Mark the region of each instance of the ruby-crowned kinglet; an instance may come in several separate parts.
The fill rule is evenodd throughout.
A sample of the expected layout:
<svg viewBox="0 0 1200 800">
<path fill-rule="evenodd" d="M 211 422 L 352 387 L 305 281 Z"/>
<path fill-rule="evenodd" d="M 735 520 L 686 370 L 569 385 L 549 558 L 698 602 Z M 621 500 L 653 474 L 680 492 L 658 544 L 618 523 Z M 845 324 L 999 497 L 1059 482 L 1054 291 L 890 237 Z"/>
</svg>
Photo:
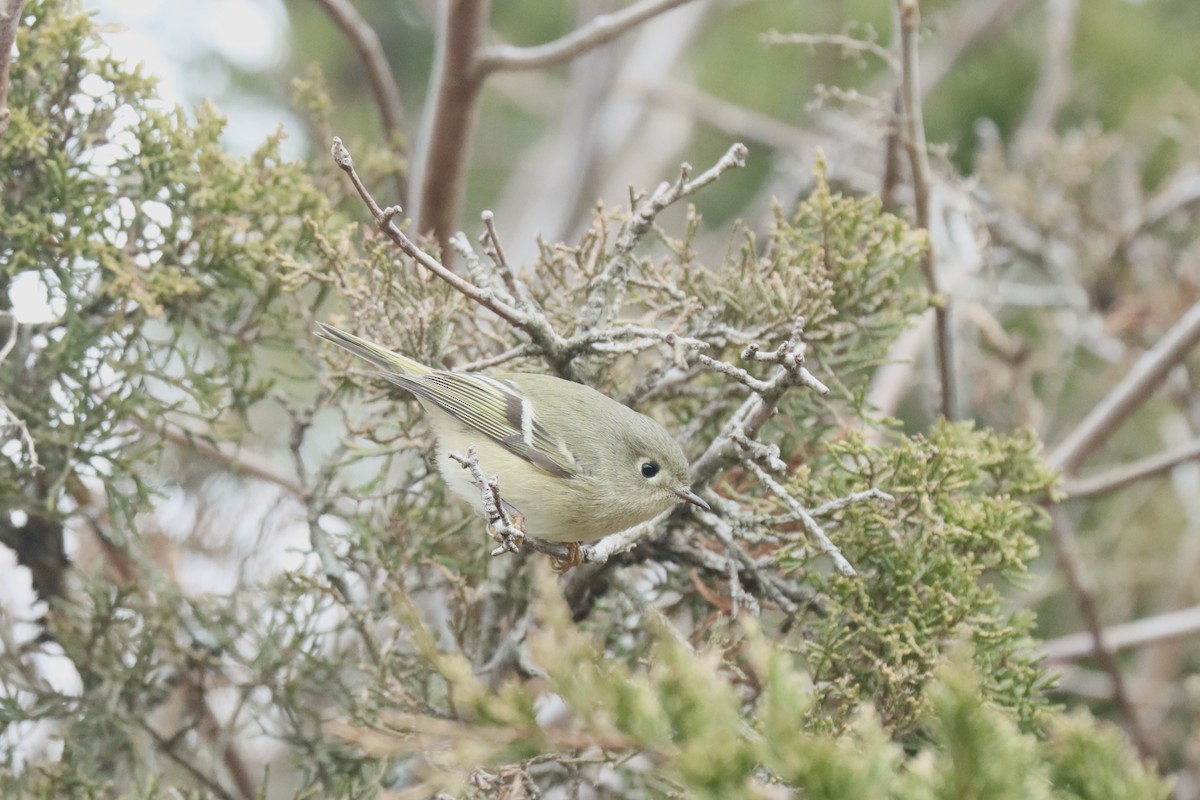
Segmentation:
<svg viewBox="0 0 1200 800">
<path fill-rule="evenodd" d="M 317 335 L 381 367 L 383 377 L 412 393 L 428 415 L 438 440 L 438 465 L 449 487 L 482 511 L 482 496 L 466 471 L 447 457 L 451 451 L 465 452 L 474 443 L 481 467 L 500 476 L 502 497 L 524 515 L 526 534 L 552 542 L 589 542 L 634 526 L 684 501 L 710 511 L 708 504 L 690 490 L 687 459 L 677 441 L 658 423 L 587 386 L 547 375 L 528 373 L 458 373 L 435 370 L 404 356 L 320 322 Z"/>
</svg>

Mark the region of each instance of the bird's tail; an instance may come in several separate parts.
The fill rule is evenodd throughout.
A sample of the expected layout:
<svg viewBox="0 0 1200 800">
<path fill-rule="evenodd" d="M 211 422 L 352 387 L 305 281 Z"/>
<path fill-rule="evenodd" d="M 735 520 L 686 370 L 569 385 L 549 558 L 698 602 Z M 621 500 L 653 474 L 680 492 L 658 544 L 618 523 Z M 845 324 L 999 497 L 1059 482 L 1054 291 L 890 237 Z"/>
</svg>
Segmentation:
<svg viewBox="0 0 1200 800">
<path fill-rule="evenodd" d="M 318 321 L 316 335 L 337 345 L 387 371 L 409 376 L 423 375 L 435 371 L 421 363 L 327 324 Z"/>
</svg>

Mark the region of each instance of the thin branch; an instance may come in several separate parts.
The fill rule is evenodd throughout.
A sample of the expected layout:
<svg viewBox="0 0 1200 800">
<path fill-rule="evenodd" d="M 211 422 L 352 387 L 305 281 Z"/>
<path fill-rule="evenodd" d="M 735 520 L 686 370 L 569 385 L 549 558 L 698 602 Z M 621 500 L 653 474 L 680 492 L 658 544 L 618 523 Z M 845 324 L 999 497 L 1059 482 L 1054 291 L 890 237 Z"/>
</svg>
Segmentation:
<svg viewBox="0 0 1200 800">
<path fill-rule="evenodd" d="M 202 434 L 175 423 L 166 422 L 159 426 L 152 426 L 148 421 L 138 421 L 143 428 L 155 431 L 165 440 L 177 446 L 194 451 L 223 465 L 230 473 L 247 475 L 277 485 L 302 499 L 308 497 L 308 490 L 295 478 L 281 474 L 275 465 L 265 458 L 256 454 L 242 451 L 238 448 L 227 443 L 217 444 L 204 439 Z"/>
<path fill-rule="evenodd" d="M 1126 375 L 1093 409 L 1079 424 L 1048 456 L 1048 463 L 1068 476 L 1074 475 L 1094 452 L 1104 445 L 1130 415 L 1140 407 L 1159 387 L 1173 368 L 1200 342 L 1200 301 L 1191 307 L 1169 331 L 1149 350 L 1142 355 Z"/>
<path fill-rule="evenodd" d="M 830 46 L 839 48 L 843 57 L 870 54 L 883 61 L 886 66 L 898 72 L 901 68 L 900 60 L 895 53 L 878 43 L 877 36 L 873 28 L 867 27 L 865 38 L 858 38 L 845 34 L 822 33 L 818 34 L 798 33 L 781 33 L 774 28 L 759 36 L 760 41 L 767 45 L 804 44 L 813 52 L 817 46 Z"/>
<path fill-rule="evenodd" d="M 145 717 L 136 717 L 135 721 L 154 741 L 161 752 L 187 772 L 211 793 L 221 800 L 236 800 L 235 796 L 217 781 L 198 766 L 176 751 L 176 746 L 183 738 L 176 736 L 169 738 L 163 736 L 154 729 Z"/>
<path fill-rule="evenodd" d="M 485 232 L 481 238 L 485 245 L 485 251 L 493 261 L 503 280 L 509 292 L 516 298 L 522 301 L 527 300 L 528 294 L 523 283 L 517 277 L 508 262 L 503 249 L 495 223 L 493 211 L 486 210 L 480 215 L 485 227 Z"/>
<path fill-rule="evenodd" d="M 473 482 L 480 493 L 481 504 L 490 532 L 500 543 L 491 553 L 493 557 L 507 552 L 518 553 L 526 538 L 523 514 L 502 499 L 499 488 L 499 476 L 486 477 L 479 462 L 476 447 L 472 444 L 468 448 L 466 455 L 456 452 L 449 453 L 448 457 L 470 472 Z"/>
<path fill-rule="evenodd" d="M 530 343 L 524 343 L 496 355 L 484 357 L 457 367 L 461 372 L 476 372 L 490 369 L 518 358 L 537 355 L 542 351 L 535 345 Z"/>
<path fill-rule="evenodd" d="M 1139 481 L 1156 476 L 1188 461 L 1200 460 L 1200 438 L 1196 438 L 1183 446 L 1147 457 L 1134 462 L 1116 467 L 1099 474 L 1065 481 L 1062 489 L 1069 499 L 1083 499 L 1117 490 Z"/>
<path fill-rule="evenodd" d="M 475 64 L 476 76 L 480 78 L 499 70 L 531 70 L 561 64 L 610 41 L 643 22 L 683 4 L 690 0 L 642 0 L 616 12 L 598 15 L 587 23 L 558 39 L 538 46 L 522 47 L 507 45 L 493 45 L 485 49 Z"/>
<path fill-rule="evenodd" d="M 1154 751 L 1143 727 L 1137 710 L 1130 697 L 1119 665 L 1105 638 L 1105 631 L 1100 622 L 1092 586 L 1092 580 L 1079 554 L 1071 524 L 1062 505 L 1052 504 L 1049 509 L 1058 562 L 1070 590 L 1075 599 L 1092 644 L 1092 651 L 1100 666 L 1109 676 L 1112 686 L 1113 698 L 1125 722 L 1131 738 L 1143 758 L 1151 757 Z"/>
<path fill-rule="evenodd" d="M 816 544 L 821 552 L 831 558 L 837 571 L 845 577 L 855 577 L 857 572 L 828 537 L 820 525 L 809 511 L 779 483 L 754 461 L 748 458 L 743 459 L 743 463 L 763 485 L 784 502 L 802 524 L 807 534 Z"/>
<path fill-rule="evenodd" d="M 918 40 L 920 29 L 920 15 L 917 0 L 897 0 L 899 9 L 902 61 L 902 93 L 904 144 L 909 156 L 917 227 L 929 233 L 931 222 L 931 199 L 932 175 L 927 152 L 920 87 Z M 935 348 L 940 391 L 940 409 L 943 417 L 952 421 L 957 415 L 956 380 L 954 369 L 950 322 L 950 297 L 942 294 L 939 287 L 933 242 L 930 238 L 921 259 L 921 267 L 928 290 L 935 299 Z"/>
<path fill-rule="evenodd" d="M 376 31 L 348 0 L 316 0 L 347 38 L 357 54 L 366 74 L 389 146 L 397 148 L 406 135 L 405 118 L 401 96 L 386 55 Z M 397 197 L 404 198 L 407 193 L 406 178 L 401 175 L 397 175 Z"/>
<path fill-rule="evenodd" d="M 887 125 L 887 133 L 884 141 L 883 164 L 879 194 L 883 208 L 890 211 L 897 206 L 896 194 L 902 180 L 901 172 L 903 163 L 900 133 L 896 124 Z M 901 119 L 903 104 L 901 91 L 897 88 L 892 93 L 892 117 L 896 120 Z"/>
<path fill-rule="evenodd" d="M 1135 234 L 1155 226 L 1173 214 L 1189 210 L 1200 202 L 1200 168 L 1193 164 L 1187 164 L 1174 173 L 1156 193 L 1147 201 L 1137 228 L 1133 231 L 1126 233 L 1125 239 L 1132 239 Z"/>
<path fill-rule="evenodd" d="M 679 177 L 674 183 L 663 182 L 649 197 L 638 203 L 631 219 L 617 240 L 603 270 L 592 280 L 592 287 L 583 317 L 592 324 L 597 323 L 607 310 L 610 320 L 620 311 L 621 299 L 619 294 L 625 287 L 624 279 L 632 265 L 630 255 L 633 249 L 651 229 L 657 216 L 670 205 L 716 181 L 729 169 L 745 167 L 748 148 L 740 142 L 733 144 L 711 168 L 692 180 L 692 166 L 686 162 L 681 165 Z M 609 292 L 615 286 L 618 296 L 610 299 Z"/>
<path fill-rule="evenodd" d="M 7 0 L 6 6 L 0 13 L 0 138 L 6 133 L 10 123 L 11 113 L 7 103 L 9 84 L 9 75 L 16 33 L 21 19 L 24 0 Z"/>
<path fill-rule="evenodd" d="M 796 319 L 792 335 L 775 353 L 788 355 L 779 357 L 780 366 L 764 383 L 752 378 L 757 388 L 729 418 L 722 429 L 705 450 L 691 465 L 692 484 L 705 484 L 717 474 L 725 463 L 736 459 L 731 450 L 740 437 L 752 440 L 764 423 L 774 415 L 779 402 L 788 389 L 798 385 L 803 385 L 823 395 L 828 394 L 830 390 L 803 367 L 804 345 L 801 340 L 803 319 Z M 769 355 L 760 356 L 757 347 L 747 347 L 742 356 L 759 360 L 773 358 Z"/>
<path fill-rule="evenodd" d="M 536 308 L 519 309 L 498 296 L 494 290 L 480 287 L 468 281 L 419 248 L 396 225 L 394 219 L 402 210 L 396 206 L 384 209 L 379 206 L 354 169 L 352 157 L 339 137 L 334 137 L 331 152 L 336 163 L 348 175 L 360 196 L 372 214 L 379 229 L 394 242 L 403 253 L 471 300 L 496 314 L 516 328 L 526 332 L 563 378 L 574 377 L 567 354 L 567 342 L 554 331 L 546 317 Z"/>
<path fill-rule="evenodd" d="M 822 517 L 855 504 L 868 501 L 875 501 L 888 504 L 895 504 L 895 499 L 893 495 L 875 488 L 851 493 L 843 497 L 833 499 L 811 509 L 806 509 L 805 513 L 815 518 Z M 753 524 L 780 527 L 802 521 L 802 517 L 793 513 L 771 516 L 752 516 L 747 519 Z"/>
<path fill-rule="evenodd" d="M 738 593 L 742 583 L 739 574 L 743 569 L 748 572 L 767 598 L 773 602 L 789 617 L 798 612 L 798 605 L 776 588 L 772 576 L 765 572 L 764 565 L 754 560 L 737 541 L 733 527 L 716 514 L 699 513 L 702 524 L 714 533 L 726 548 L 729 565 L 727 569 L 730 576 L 731 599 L 735 602 L 731 616 L 736 616 L 736 609 L 739 602 Z M 757 616 L 756 602 L 751 608 L 752 615 Z"/>
<path fill-rule="evenodd" d="M 1122 650 L 1184 637 L 1200 631 L 1200 605 L 1105 628 L 1102 632 L 1102 638 L 1109 651 L 1114 653 Z M 1090 657 L 1096 654 L 1095 638 L 1090 631 L 1084 631 L 1045 641 L 1037 649 L 1038 654 L 1051 663 L 1072 661 L 1077 659 Z"/>
</svg>

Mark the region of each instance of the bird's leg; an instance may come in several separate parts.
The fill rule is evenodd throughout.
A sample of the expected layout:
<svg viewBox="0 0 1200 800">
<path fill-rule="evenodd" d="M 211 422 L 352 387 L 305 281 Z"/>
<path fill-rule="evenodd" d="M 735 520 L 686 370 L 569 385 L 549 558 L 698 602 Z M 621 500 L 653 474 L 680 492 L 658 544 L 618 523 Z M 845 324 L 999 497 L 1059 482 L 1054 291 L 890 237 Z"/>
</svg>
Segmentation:
<svg viewBox="0 0 1200 800">
<path fill-rule="evenodd" d="M 566 557 L 559 559 L 554 559 L 553 568 L 556 572 L 564 572 L 582 563 L 583 559 L 583 554 L 581 543 L 577 542 L 568 542 L 566 545 L 568 551 Z"/>
</svg>

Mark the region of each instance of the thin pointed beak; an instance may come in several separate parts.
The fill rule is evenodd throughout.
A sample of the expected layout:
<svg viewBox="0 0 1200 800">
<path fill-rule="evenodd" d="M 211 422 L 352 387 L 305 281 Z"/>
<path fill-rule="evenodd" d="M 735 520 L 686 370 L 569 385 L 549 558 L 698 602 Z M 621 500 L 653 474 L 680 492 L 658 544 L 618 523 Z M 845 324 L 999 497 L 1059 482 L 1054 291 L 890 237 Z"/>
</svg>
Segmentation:
<svg viewBox="0 0 1200 800">
<path fill-rule="evenodd" d="M 708 503 L 696 494 L 686 487 L 682 487 L 673 490 L 676 495 L 684 502 L 694 505 L 706 511 L 712 511 Z"/>
</svg>

